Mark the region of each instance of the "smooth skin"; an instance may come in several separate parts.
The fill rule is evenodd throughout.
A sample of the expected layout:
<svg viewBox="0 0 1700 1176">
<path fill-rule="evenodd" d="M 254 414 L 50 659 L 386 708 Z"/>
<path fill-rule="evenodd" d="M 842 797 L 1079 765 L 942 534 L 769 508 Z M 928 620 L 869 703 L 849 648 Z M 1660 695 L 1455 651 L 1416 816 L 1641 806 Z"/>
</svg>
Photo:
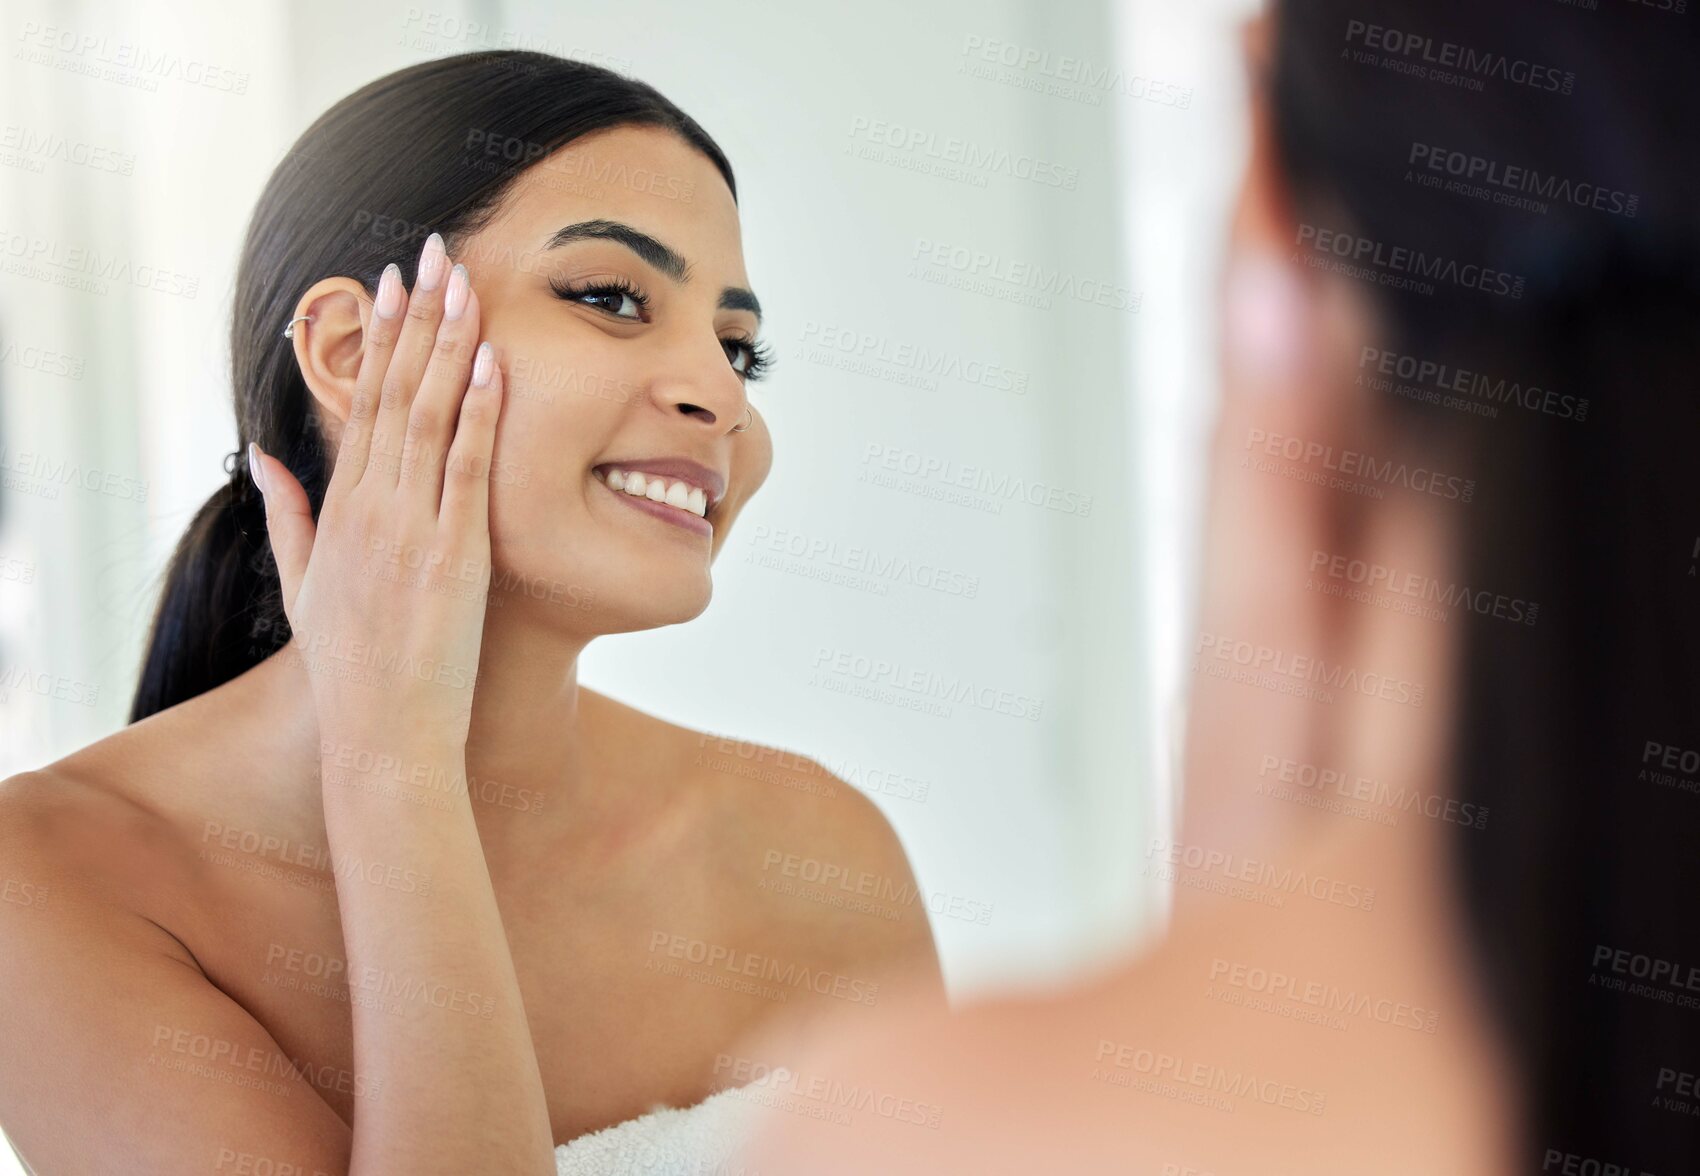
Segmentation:
<svg viewBox="0 0 1700 1176">
<path fill-rule="evenodd" d="M 552 1147 L 665 1103 L 684 1106 L 736 1081 L 734 1044 L 759 1027 L 792 1042 L 830 1009 L 860 1014 L 893 1000 L 940 1001 L 943 992 L 923 904 L 903 901 L 889 919 L 807 900 L 774 885 L 776 854 L 834 863 L 916 892 L 902 848 L 874 805 L 810 761 L 677 728 L 577 686 L 577 656 L 595 635 L 686 621 L 707 606 L 712 556 L 771 464 L 771 442 L 739 370 L 758 320 L 724 291 L 746 289 L 735 203 L 710 163 L 668 132 L 618 127 L 572 145 L 688 182 L 689 201 L 612 185 L 592 191 L 543 161 L 519 178 L 490 224 L 465 241 L 426 245 L 414 291 L 390 275 L 373 299 L 355 279 L 329 276 L 302 294 L 294 350 L 337 462 L 316 526 L 297 482 L 275 457 L 254 454 L 295 641 L 238 679 L 0 786 L 0 872 L 15 900 L 0 904 L 0 1123 L 36 1171 L 233 1172 L 292 1163 L 303 1173 L 554 1172 Z M 668 455 L 700 462 L 727 480 L 706 538 L 620 502 L 592 472 L 601 464 Z M 543 248 L 560 227 L 601 221 L 630 225 L 684 257 L 689 269 L 671 274 L 622 242 L 594 236 Z M 552 287 L 612 279 L 641 288 L 647 308 L 621 295 L 561 299 Z"/>
</svg>

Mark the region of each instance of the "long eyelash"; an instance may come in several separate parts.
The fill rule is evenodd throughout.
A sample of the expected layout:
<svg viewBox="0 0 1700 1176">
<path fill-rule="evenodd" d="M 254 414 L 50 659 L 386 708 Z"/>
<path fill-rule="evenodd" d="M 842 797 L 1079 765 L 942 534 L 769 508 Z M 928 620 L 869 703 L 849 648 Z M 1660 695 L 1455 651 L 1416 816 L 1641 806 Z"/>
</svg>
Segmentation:
<svg viewBox="0 0 1700 1176">
<path fill-rule="evenodd" d="M 553 292 L 562 299 L 572 301 L 591 295 L 623 294 L 631 297 L 641 310 L 648 310 L 649 297 L 624 278 L 602 279 L 576 286 L 552 275 L 550 282 Z"/>
<path fill-rule="evenodd" d="M 747 348 L 749 353 L 744 379 L 748 381 L 757 381 L 766 377 L 771 371 L 776 361 L 772 346 L 766 342 L 734 338 L 727 341 L 735 342 Z"/>
</svg>

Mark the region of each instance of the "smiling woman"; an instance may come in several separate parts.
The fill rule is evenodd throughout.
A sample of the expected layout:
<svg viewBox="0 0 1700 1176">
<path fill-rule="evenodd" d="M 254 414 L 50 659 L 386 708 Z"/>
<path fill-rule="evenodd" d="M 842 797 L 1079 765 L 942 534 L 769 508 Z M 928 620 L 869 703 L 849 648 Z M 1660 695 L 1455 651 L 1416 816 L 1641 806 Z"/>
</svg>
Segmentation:
<svg viewBox="0 0 1700 1176">
<path fill-rule="evenodd" d="M 747 287 L 730 168 L 700 129 L 675 110 L 672 124 L 632 122 L 597 127 L 544 154 L 530 147 L 512 153 L 535 162 L 512 173 L 496 206 L 446 214 L 423 209 L 387 217 L 408 227 L 408 243 L 437 230 L 475 287 L 487 335 L 500 348 L 511 389 L 491 477 L 523 486 L 535 480 L 547 493 L 493 495 L 490 524 L 499 564 L 524 581 L 571 586 L 580 599 L 595 600 L 603 632 L 627 631 L 690 619 L 708 605 L 709 560 L 772 462 L 767 429 L 755 426 L 744 386 L 767 363 L 755 340 L 760 305 Z M 333 439 L 348 410 L 360 334 L 360 283 L 339 274 L 304 287 L 291 310 L 311 321 L 295 345 L 302 377 Z M 720 482 L 709 527 L 691 526 L 669 509 L 648 513 L 683 526 L 659 532 L 629 508 L 613 509 L 601 467 L 683 476 L 658 464 L 690 462 Z M 655 194 L 644 186 L 590 185 L 577 178 L 597 161 L 617 160 L 644 174 L 679 176 L 690 200 Z M 480 135 L 473 150 L 487 154 L 490 142 L 552 143 L 547 129 L 529 125 Z M 577 85 L 634 86 L 599 71 Z M 496 176 L 481 167 L 472 172 L 488 185 Z M 613 393 L 586 396 L 586 387 Z"/>
<path fill-rule="evenodd" d="M 666 1105 L 688 1108 L 740 1078 L 726 1051 L 755 1028 L 800 1038 L 826 1009 L 942 994 L 931 934 L 903 851 L 877 808 L 808 759 L 759 751 L 773 766 L 758 778 L 705 763 L 702 737 L 579 688 L 577 662 L 593 637 L 688 621 L 709 603 L 713 557 L 770 468 L 773 440 L 745 392 L 767 363 L 743 255 L 731 165 L 699 126 L 646 84 L 537 52 L 453 56 L 383 77 L 329 109 L 280 163 L 252 218 L 234 299 L 232 380 L 246 463 L 197 515 L 173 558 L 127 729 L 0 787 L 0 864 L 55 898 L 54 920 L 3 908 L 0 1123 L 34 1171 L 202 1171 L 237 1156 L 306 1172 L 554 1171 L 556 1147 Z M 795 885 L 775 865 L 797 862 L 901 896 L 882 917 Z M 644 183 L 586 182 L 612 160 Z"/>
</svg>

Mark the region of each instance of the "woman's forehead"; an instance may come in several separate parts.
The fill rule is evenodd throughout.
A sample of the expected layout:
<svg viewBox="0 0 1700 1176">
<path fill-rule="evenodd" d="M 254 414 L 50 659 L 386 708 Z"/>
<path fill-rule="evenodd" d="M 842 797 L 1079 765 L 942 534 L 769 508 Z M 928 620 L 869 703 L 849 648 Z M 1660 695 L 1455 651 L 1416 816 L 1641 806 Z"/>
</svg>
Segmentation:
<svg viewBox="0 0 1700 1176">
<path fill-rule="evenodd" d="M 539 248 L 566 226 L 605 220 L 630 226 L 665 244 L 688 260 L 694 270 L 712 269 L 717 278 L 743 277 L 743 258 L 738 208 L 722 175 L 710 159 L 676 134 L 662 127 L 615 127 L 583 137 L 539 159 L 522 173 L 508 193 L 501 213 L 489 226 L 491 230 L 526 237 L 529 248 Z"/>
</svg>

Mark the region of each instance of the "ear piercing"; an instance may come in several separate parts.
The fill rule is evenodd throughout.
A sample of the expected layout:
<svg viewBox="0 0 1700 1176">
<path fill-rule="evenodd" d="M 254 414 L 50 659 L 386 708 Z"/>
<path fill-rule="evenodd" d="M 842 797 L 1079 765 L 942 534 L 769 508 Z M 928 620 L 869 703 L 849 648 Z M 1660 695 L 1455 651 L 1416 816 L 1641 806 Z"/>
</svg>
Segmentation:
<svg viewBox="0 0 1700 1176">
<path fill-rule="evenodd" d="M 295 324 L 304 321 L 311 321 L 312 315 L 303 315 L 293 319 L 289 323 L 282 331 L 283 338 L 294 338 Z"/>
</svg>

